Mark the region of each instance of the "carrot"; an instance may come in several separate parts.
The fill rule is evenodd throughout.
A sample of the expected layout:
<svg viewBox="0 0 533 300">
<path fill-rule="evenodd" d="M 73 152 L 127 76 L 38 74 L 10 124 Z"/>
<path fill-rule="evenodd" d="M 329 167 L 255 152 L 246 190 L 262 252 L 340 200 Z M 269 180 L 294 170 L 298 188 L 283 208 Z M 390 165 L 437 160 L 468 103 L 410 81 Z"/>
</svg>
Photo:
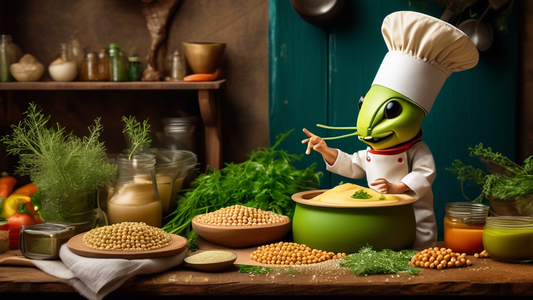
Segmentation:
<svg viewBox="0 0 533 300">
<path fill-rule="evenodd" d="M 0 177 L 0 198 L 7 198 L 11 193 L 17 181 L 15 177 L 9 175 L 7 176 Z"/>
<path fill-rule="evenodd" d="M 217 79 L 219 75 L 219 69 L 218 69 L 212 74 L 194 74 L 184 77 L 184 81 L 190 82 L 195 81 L 213 81 Z"/>
<path fill-rule="evenodd" d="M 34 183 L 30 182 L 30 183 L 24 185 L 16 189 L 12 194 L 23 195 L 28 196 L 32 196 L 36 191 L 37 193 L 38 189 Z"/>
</svg>

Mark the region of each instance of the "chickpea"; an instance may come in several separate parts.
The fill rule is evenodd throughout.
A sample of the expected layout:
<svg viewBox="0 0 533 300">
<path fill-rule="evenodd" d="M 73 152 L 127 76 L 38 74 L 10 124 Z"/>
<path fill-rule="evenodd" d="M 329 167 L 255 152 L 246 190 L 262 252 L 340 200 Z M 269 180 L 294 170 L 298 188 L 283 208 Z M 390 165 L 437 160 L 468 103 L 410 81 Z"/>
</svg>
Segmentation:
<svg viewBox="0 0 533 300">
<path fill-rule="evenodd" d="M 266 264 L 289 265 L 313 264 L 330 259 L 335 259 L 345 257 L 346 253 L 328 253 L 324 251 L 313 249 L 304 245 L 300 245 L 295 243 L 289 243 L 279 242 L 279 243 L 266 246 L 261 246 L 251 253 L 250 258 L 253 260 Z M 264 255 L 277 255 L 276 260 L 262 260 L 256 258 L 261 257 Z M 282 253 L 280 255 L 274 253 Z"/>
<path fill-rule="evenodd" d="M 168 233 L 159 228 L 150 226 L 141 222 L 125 222 L 121 223 L 95 228 L 84 234 L 82 239 L 84 244 L 88 247 L 95 249 L 115 251 L 152 250 L 168 246 L 172 243 L 172 238 Z"/>
<path fill-rule="evenodd" d="M 199 215 L 196 220 L 197 222 L 206 224 L 222 226 L 254 226 L 266 224 L 272 224 L 286 222 L 289 218 L 286 216 L 280 215 L 273 212 L 240 205 L 233 205 L 205 214 Z"/>
<path fill-rule="evenodd" d="M 471 261 L 466 259 L 466 253 L 454 253 L 451 249 L 432 247 L 423 250 L 415 254 L 411 259 L 408 265 L 419 267 L 428 268 L 441 270 L 446 268 L 450 268 L 468 266 L 472 265 Z"/>
</svg>

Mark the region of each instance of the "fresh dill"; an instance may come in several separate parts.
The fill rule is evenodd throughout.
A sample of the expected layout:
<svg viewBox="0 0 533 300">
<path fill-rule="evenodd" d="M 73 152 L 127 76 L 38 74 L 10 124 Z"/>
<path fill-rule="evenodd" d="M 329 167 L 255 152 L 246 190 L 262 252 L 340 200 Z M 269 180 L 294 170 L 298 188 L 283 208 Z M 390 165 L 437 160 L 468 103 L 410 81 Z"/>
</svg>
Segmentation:
<svg viewBox="0 0 533 300">
<path fill-rule="evenodd" d="M 6 144 L 6 153 L 19 157 L 15 173 L 22 176 L 29 175 L 32 182 L 36 184 L 43 196 L 43 206 L 40 213 L 43 220 L 64 221 L 70 221 L 74 215 L 90 211 L 96 208 L 96 192 L 100 186 L 107 184 L 109 180 L 118 174 L 117 166 L 108 163 L 105 159 L 105 148 L 103 142 L 98 141 L 103 128 L 98 117 L 95 121 L 95 125 L 88 127 L 89 135 L 81 138 L 66 130 L 57 123 L 49 127 L 50 116 L 44 116 L 34 103 L 30 103 L 28 110 L 24 114 L 23 120 L 11 126 L 13 133 L 3 136 L 0 140 Z"/>
<path fill-rule="evenodd" d="M 257 266 L 247 265 L 245 265 L 240 264 L 236 266 L 239 268 L 239 272 L 241 273 L 260 274 L 266 274 L 270 273 L 274 270 L 273 268 Z"/>
<path fill-rule="evenodd" d="M 339 266 L 350 269 L 355 276 L 381 274 L 394 274 L 403 272 L 407 272 L 411 275 L 415 275 L 419 273 L 420 269 L 413 266 L 409 265 L 411 258 L 418 252 L 411 249 L 396 251 L 389 249 L 383 249 L 378 251 L 374 250 L 368 244 L 361 248 L 358 252 L 350 254 L 340 260 Z"/>
<path fill-rule="evenodd" d="M 489 171 L 482 170 L 465 164 L 457 158 L 447 170 L 457 175 L 457 179 L 460 181 L 462 194 L 465 198 L 473 202 L 482 203 L 484 199 L 494 198 L 506 201 L 514 201 L 519 200 L 523 197 L 533 194 L 533 156 L 531 156 L 524 161 L 523 165 L 519 165 L 503 155 L 499 152 L 495 152 L 489 147 L 484 148 L 482 142 L 473 148 L 469 148 L 471 157 L 478 157 L 489 165 Z M 464 188 L 464 184 L 471 181 L 481 187 L 481 194 L 472 200 L 465 195 Z"/>
</svg>

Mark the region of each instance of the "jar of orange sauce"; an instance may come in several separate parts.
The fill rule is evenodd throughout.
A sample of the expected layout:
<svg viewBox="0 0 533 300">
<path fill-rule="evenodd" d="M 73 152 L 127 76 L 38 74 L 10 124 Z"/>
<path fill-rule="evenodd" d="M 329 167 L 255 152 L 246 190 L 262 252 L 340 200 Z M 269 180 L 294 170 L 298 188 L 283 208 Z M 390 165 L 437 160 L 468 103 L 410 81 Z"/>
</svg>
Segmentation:
<svg viewBox="0 0 533 300">
<path fill-rule="evenodd" d="M 457 253 L 465 253 L 470 255 L 484 251 L 483 240 L 483 232 L 487 216 L 488 216 L 489 206 L 480 203 L 464 202 L 456 202 L 454 203 L 448 203 L 445 207 L 446 214 L 444 220 L 444 242 L 446 247 Z"/>
</svg>

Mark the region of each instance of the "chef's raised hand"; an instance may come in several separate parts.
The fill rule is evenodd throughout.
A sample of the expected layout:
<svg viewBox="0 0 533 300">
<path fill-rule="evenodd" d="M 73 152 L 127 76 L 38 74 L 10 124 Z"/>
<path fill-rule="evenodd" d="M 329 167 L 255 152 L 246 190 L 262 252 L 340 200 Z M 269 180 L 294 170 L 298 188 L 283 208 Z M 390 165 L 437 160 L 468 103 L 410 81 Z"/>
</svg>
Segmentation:
<svg viewBox="0 0 533 300">
<path fill-rule="evenodd" d="M 401 182 L 395 183 L 388 182 L 385 178 L 379 178 L 374 181 L 370 183 L 371 188 L 382 194 L 400 194 L 410 190 L 410 188 L 405 185 L 405 184 Z"/>
<path fill-rule="evenodd" d="M 326 142 L 320 137 L 315 135 L 306 129 L 304 127 L 303 132 L 309 137 L 303 140 L 302 139 L 302 144 L 308 143 L 308 146 L 306 152 L 307 156 L 311 153 L 311 149 L 312 149 L 320 153 L 328 164 L 333 165 L 337 159 L 338 151 L 329 147 L 328 147 Z"/>
</svg>

